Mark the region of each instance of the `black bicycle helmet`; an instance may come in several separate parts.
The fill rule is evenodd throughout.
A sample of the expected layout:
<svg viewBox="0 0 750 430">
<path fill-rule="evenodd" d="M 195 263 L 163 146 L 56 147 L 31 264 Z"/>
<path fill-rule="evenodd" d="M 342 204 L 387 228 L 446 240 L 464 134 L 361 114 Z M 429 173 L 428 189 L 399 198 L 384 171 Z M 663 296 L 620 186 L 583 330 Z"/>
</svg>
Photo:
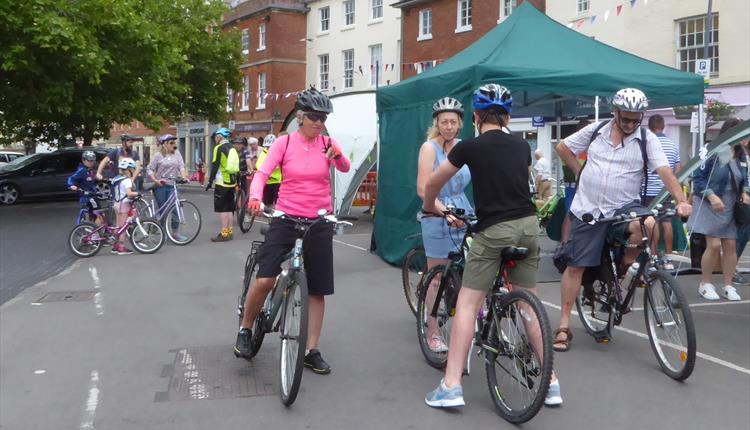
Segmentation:
<svg viewBox="0 0 750 430">
<path fill-rule="evenodd" d="M 320 112 L 328 114 L 333 113 L 333 107 L 330 98 L 313 87 L 298 94 L 295 106 L 296 109 L 306 112 Z"/>
</svg>

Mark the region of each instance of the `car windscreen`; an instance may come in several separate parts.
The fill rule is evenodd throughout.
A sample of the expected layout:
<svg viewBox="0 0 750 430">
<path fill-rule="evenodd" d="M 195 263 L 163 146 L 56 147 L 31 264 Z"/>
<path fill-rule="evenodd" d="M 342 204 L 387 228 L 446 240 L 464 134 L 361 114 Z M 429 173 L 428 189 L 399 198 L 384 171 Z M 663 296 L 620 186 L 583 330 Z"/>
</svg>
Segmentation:
<svg viewBox="0 0 750 430">
<path fill-rule="evenodd" d="M 45 154 L 32 154 L 17 158 L 8 163 L 4 165 L 0 166 L 0 170 L 6 171 L 13 170 L 17 170 L 26 166 L 42 158 Z"/>
</svg>

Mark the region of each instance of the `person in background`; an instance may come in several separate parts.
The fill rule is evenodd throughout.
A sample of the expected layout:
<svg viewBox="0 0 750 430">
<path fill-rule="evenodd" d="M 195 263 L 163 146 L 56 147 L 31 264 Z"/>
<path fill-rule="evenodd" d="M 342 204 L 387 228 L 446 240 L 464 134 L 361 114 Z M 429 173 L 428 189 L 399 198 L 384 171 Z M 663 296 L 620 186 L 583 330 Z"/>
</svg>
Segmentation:
<svg viewBox="0 0 750 430">
<path fill-rule="evenodd" d="M 264 205 L 270 208 L 274 207 L 278 198 L 280 185 L 282 181 L 281 169 L 278 167 L 270 174 L 263 192 L 262 201 Z M 274 135 L 270 134 L 263 139 L 263 147 L 258 156 L 255 168 L 259 170 L 271 148 L 272 145 L 276 140 Z"/>
<path fill-rule="evenodd" d="M 750 238 L 750 224 L 738 227 L 737 250 L 738 261 L 743 253 Z M 750 139 L 746 139 L 741 143 L 745 151 L 744 160 L 740 163 L 744 166 L 750 178 Z M 750 276 L 743 274 L 736 270 L 733 279 L 733 284 L 743 286 L 750 285 Z"/>
<path fill-rule="evenodd" d="M 95 151 L 87 150 L 82 153 L 82 163 L 73 174 L 68 178 L 67 183 L 69 189 L 73 191 L 81 190 L 91 194 L 88 196 L 80 194 L 79 202 L 82 208 L 86 207 L 90 214 L 95 209 L 90 200 L 96 198 L 96 174 L 94 168 L 96 161 Z M 97 217 L 96 222 L 98 224 L 102 223 L 100 217 Z"/>
<path fill-rule="evenodd" d="M 543 201 L 545 201 L 550 197 L 552 189 L 551 176 L 551 166 L 549 160 L 543 156 L 543 152 L 540 148 L 534 151 L 534 157 L 535 161 L 532 167 L 535 177 L 535 181 L 537 189 L 537 197 Z"/>
<path fill-rule="evenodd" d="M 127 221 L 132 205 L 132 198 L 138 196 L 133 181 L 137 169 L 136 163 L 132 158 L 120 157 L 118 162 L 119 176 L 113 179 L 113 207 L 116 214 L 116 226 L 121 226 Z M 117 237 L 117 241 L 112 247 L 111 251 L 113 254 L 124 255 L 132 254 L 134 252 L 126 247 L 123 242 L 124 231 L 120 236 Z"/>
<path fill-rule="evenodd" d="M 211 238 L 211 242 L 223 242 L 233 240 L 233 215 L 235 208 L 235 187 L 237 183 L 237 175 L 229 173 L 227 169 L 227 164 L 230 152 L 235 150 L 229 139 L 231 132 L 225 128 L 220 128 L 212 134 L 215 145 L 213 151 L 213 155 L 211 167 L 211 172 L 207 181 L 206 190 L 210 189 L 215 182 L 214 195 L 214 210 L 218 215 L 221 222 L 221 228 L 220 233 L 216 236 Z"/>
<path fill-rule="evenodd" d="M 154 183 L 153 194 L 157 204 L 161 208 L 169 199 L 174 193 L 173 185 L 178 177 L 188 181 L 188 177 L 183 158 L 177 148 L 177 138 L 170 134 L 165 134 L 158 139 L 160 151 L 156 153 L 147 167 L 147 173 Z M 170 228 L 172 229 L 173 235 L 177 240 L 187 240 L 183 236 L 178 233 L 179 223 L 179 218 L 175 215 L 172 219 Z"/>
</svg>

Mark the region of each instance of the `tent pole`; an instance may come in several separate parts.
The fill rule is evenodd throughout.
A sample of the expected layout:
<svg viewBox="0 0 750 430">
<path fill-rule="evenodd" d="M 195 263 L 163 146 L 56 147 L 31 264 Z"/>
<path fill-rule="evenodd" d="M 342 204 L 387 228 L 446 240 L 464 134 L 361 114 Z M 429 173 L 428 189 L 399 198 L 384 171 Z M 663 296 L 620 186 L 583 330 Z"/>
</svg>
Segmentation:
<svg viewBox="0 0 750 430">
<path fill-rule="evenodd" d="M 556 183 L 558 189 L 555 191 L 559 192 L 562 182 L 563 176 L 562 174 L 563 162 L 561 158 L 557 156 L 558 160 L 557 179 Z M 556 126 L 557 130 L 557 139 L 556 144 L 562 143 L 561 130 L 561 116 L 558 111 Z"/>
<path fill-rule="evenodd" d="M 595 112 L 595 122 L 599 123 L 599 96 L 595 96 L 594 106 Z"/>
</svg>

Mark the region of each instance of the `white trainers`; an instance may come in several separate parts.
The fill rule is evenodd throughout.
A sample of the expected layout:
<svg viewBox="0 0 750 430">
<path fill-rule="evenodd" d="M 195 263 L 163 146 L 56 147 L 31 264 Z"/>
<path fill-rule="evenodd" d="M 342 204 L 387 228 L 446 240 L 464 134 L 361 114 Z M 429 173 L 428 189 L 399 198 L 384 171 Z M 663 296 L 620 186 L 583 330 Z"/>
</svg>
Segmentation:
<svg viewBox="0 0 750 430">
<path fill-rule="evenodd" d="M 548 392 L 544 401 L 544 404 L 548 406 L 560 406 L 563 402 L 561 395 L 560 385 L 559 383 L 559 379 L 554 382 L 550 383 Z"/>
<path fill-rule="evenodd" d="M 728 286 L 723 287 L 723 294 L 725 298 L 731 301 L 737 301 L 741 300 L 741 296 L 737 293 L 736 288 L 731 285 L 726 285 Z"/>
<path fill-rule="evenodd" d="M 714 301 L 720 299 L 713 284 L 709 283 L 702 283 L 702 281 L 699 285 L 699 293 L 704 299 Z"/>
</svg>

